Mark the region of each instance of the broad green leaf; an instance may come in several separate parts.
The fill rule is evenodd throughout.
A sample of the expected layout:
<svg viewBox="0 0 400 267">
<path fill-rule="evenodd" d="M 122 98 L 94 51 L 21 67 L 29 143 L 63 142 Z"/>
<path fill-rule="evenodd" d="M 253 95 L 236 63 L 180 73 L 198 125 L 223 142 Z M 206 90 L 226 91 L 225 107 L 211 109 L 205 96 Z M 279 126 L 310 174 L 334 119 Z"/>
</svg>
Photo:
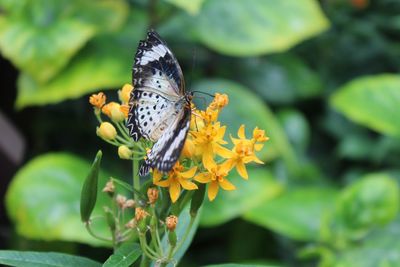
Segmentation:
<svg viewBox="0 0 400 267">
<path fill-rule="evenodd" d="M 101 150 L 99 150 L 95 158 L 91 168 L 84 182 L 81 193 L 80 209 L 81 219 L 84 222 L 89 222 L 91 214 L 95 206 L 97 198 L 98 184 L 98 179 L 102 154 Z"/>
<path fill-rule="evenodd" d="M 205 0 L 193 0 L 189 1 L 185 0 L 165 0 L 165 1 L 175 5 L 176 6 L 180 8 L 181 8 L 187 12 L 192 15 L 194 15 L 198 14 L 204 1 Z"/>
<path fill-rule="evenodd" d="M 396 180 L 391 175 L 384 173 L 377 173 L 373 174 L 368 174 L 355 183 L 348 187 L 341 195 L 338 201 L 338 215 L 347 223 L 349 227 L 355 228 L 386 224 L 395 218 L 399 210 L 399 203 L 400 199 L 399 194 L 399 189 Z"/>
<path fill-rule="evenodd" d="M 376 267 L 378 266 L 383 267 L 400 266 L 400 239 L 398 238 L 400 235 L 400 217 L 388 225 L 375 230 L 365 237 L 362 242 L 359 242 L 351 246 L 339 251 L 335 251 L 333 255 L 336 255 L 333 262 L 330 266 L 335 267 L 342 267 L 346 266 L 357 267 Z"/>
<path fill-rule="evenodd" d="M 136 243 L 129 242 L 123 244 L 115 251 L 113 255 L 111 255 L 103 265 L 103 267 L 128 267 L 130 266 L 141 256 L 142 252 L 140 248 L 140 245 Z"/>
<path fill-rule="evenodd" d="M 243 217 L 249 221 L 260 225 L 286 236 L 296 240 L 307 241 L 318 239 L 321 220 L 325 212 L 334 207 L 334 202 L 337 194 L 336 190 L 330 188 L 309 187 L 305 188 L 292 189 L 284 193 L 280 196 L 264 204 L 250 210 Z"/>
<path fill-rule="evenodd" d="M 227 263 L 223 264 L 215 264 L 203 266 L 206 267 L 280 267 L 277 265 L 267 265 L 249 264 L 238 264 Z"/>
<path fill-rule="evenodd" d="M 121 86 L 125 83 L 130 83 L 132 62 L 138 40 L 143 37 L 145 30 L 145 19 L 143 13 L 133 13 L 130 21 L 121 32 L 99 36 L 90 41 L 72 60 L 68 66 L 57 76 L 45 85 L 40 85 L 31 77 L 25 73 L 21 74 L 18 80 L 18 93 L 16 107 L 21 108 L 32 105 L 42 105 L 59 102 L 67 99 L 76 98 L 88 93 L 94 92 L 100 89 L 107 89 Z"/>
<path fill-rule="evenodd" d="M 204 4 L 195 24 L 200 41 L 209 47 L 223 54 L 235 56 L 246 56 L 259 55 L 274 52 L 279 52 L 287 50 L 302 41 L 320 33 L 328 28 L 329 22 L 322 12 L 317 1 L 311 0 L 282 0 L 278 1 L 268 0 L 254 0 L 244 1 L 240 0 L 222 1 L 216 1 L 208 0 Z"/>
<path fill-rule="evenodd" d="M 6 206 L 10 219 L 14 222 L 17 232 L 25 237 L 33 239 L 74 241 L 96 245 L 105 245 L 105 243 L 93 238 L 88 234 L 80 217 L 80 195 L 83 183 L 87 174 L 90 169 L 90 164 L 76 156 L 64 153 L 49 153 L 35 158 L 29 162 L 19 170 L 13 179 L 8 189 L 6 196 Z M 93 212 L 93 216 L 99 215 L 103 214 L 103 206 L 110 202 L 109 197 L 103 193 L 99 193 L 97 204 Z M 92 230 L 102 236 L 109 236 L 109 231 L 105 221 L 101 220 L 97 220 L 92 223 Z M 98 190 L 100 191 L 106 182 L 107 175 L 101 173 L 99 181 L 100 186 Z"/>
<path fill-rule="evenodd" d="M 212 79 L 208 80 L 204 80 L 196 84 L 193 89 L 213 94 L 214 92 L 225 93 L 229 96 L 229 102 L 228 106 L 224 108 L 219 117 L 220 121 L 227 126 L 227 131 L 225 135 L 225 140 L 230 141 L 228 135 L 237 136 L 237 131 L 242 123 L 246 125 L 246 136 L 250 138 L 252 135 L 252 131 L 256 126 L 265 130 L 266 134 L 270 139 L 259 153 L 260 158 L 270 160 L 278 156 L 283 158 L 289 169 L 294 170 L 298 168 L 298 162 L 294 151 L 287 139 L 284 132 L 275 116 L 265 103 L 248 89 L 232 81 L 217 79 Z M 204 102 L 197 101 L 200 104 L 204 104 Z"/>
<path fill-rule="evenodd" d="M 198 227 L 202 211 L 202 209 L 198 210 L 198 215 L 193 220 L 190 214 L 190 205 L 185 205 L 187 206 L 183 209 L 178 218 L 178 224 L 175 230 L 177 237 L 179 249 L 177 251 L 174 255 L 174 263 L 167 264 L 167 267 L 172 267 L 176 265 L 180 260 L 183 256 L 189 247 L 196 232 Z M 162 239 L 162 245 L 163 251 L 168 251 L 169 247 L 168 239 L 168 235 L 164 235 Z M 187 233 L 185 241 L 180 245 L 179 241 L 181 241 L 185 235 Z M 187 229 L 190 231 L 186 233 Z M 158 266 L 153 264 L 152 266 Z"/>
<path fill-rule="evenodd" d="M 56 75 L 70 60 L 95 34 L 121 25 L 127 14 L 127 7 L 122 0 L 114 1 L 94 1 L 86 2 L 61 0 L 57 1 L 45 0 L 26 1 L 19 6 L 11 6 L 0 21 L 0 49 L 3 55 L 12 61 L 19 69 L 28 74 L 39 83 L 44 83 Z"/>
<path fill-rule="evenodd" d="M 264 59 L 256 58 L 251 58 L 243 61 L 238 67 L 238 76 L 246 85 L 255 90 L 265 99 L 270 103 L 275 103 L 279 104 L 286 103 L 291 103 L 320 95 L 323 91 L 323 85 L 318 75 L 313 71 L 298 57 L 287 53 L 285 54 L 272 55 Z"/>
<path fill-rule="evenodd" d="M 277 115 L 280 121 L 281 125 L 282 125 L 289 140 L 297 152 L 301 153 L 305 152 L 309 145 L 310 137 L 310 127 L 304 115 L 299 111 L 295 109 L 285 109 L 279 111 Z"/>
<path fill-rule="evenodd" d="M 215 200 L 211 202 L 207 199 L 207 193 L 205 198 L 201 221 L 201 226 L 211 226 L 221 224 L 241 215 L 246 213 L 256 207 L 263 205 L 278 195 L 282 192 L 282 187 L 265 168 L 249 168 L 249 179 L 245 180 L 236 174 L 230 175 L 229 180 L 235 185 L 237 189 L 232 191 L 225 191 L 220 189 Z M 233 174 L 236 171 L 232 171 Z"/>
<path fill-rule="evenodd" d="M 3 264 L 11 266 L 26 267 L 75 267 L 79 266 L 92 267 L 100 267 L 101 264 L 87 258 L 71 255 L 61 253 L 49 252 L 34 252 L 24 251 L 0 250 L 0 264 Z"/>
<path fill-rule="evenodd" d="M 400 136 L 400 114 L 399 110 L 400 102 L 400 76 L 392 74 L 383 74 L 381 75 L 368 76 L 356 79 L 338 89 L 331 97 L 331 103 L 333 107 L 350 119 L 374 130 L 382 133 L 396 136 Z"/>
</svg>

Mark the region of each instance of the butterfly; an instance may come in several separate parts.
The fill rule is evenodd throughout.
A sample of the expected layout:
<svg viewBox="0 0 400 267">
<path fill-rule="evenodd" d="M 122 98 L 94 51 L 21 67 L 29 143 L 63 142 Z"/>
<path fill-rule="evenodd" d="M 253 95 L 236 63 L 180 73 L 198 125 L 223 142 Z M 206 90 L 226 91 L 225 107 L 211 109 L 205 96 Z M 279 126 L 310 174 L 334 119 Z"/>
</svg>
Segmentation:
<svg viewBox="0 0 400 267">
<path fill-rule="evenodd" d="M 183 74 L 177 60 L 167 45 L 154 30 L 149 30 L 146 39 L 139 42 L 138 48 L 135 56 L 132 76 L 134 89 L 131 93 L 129 102 L 130 108 L 126 125 L 133 140 L 137 141 L 142 137 L 155 143 L 139 169 L 139 176 L 146 176 L 149 172 L 150 168 L 156 169 L 165 173 L 171 170 L 180 156 L 189 129 L 191 116 L 191 104 L 192 94 L 185 91 L 185 87 Z"/>
</svg>

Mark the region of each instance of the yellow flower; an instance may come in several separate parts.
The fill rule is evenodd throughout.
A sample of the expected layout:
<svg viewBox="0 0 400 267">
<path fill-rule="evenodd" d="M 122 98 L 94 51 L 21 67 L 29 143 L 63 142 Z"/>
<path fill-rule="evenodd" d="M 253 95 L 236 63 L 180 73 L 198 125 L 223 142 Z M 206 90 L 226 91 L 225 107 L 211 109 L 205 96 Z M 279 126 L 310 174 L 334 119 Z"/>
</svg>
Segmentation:
<svg viewBox="0 0 400 267">
<path fill-rule="evenodd" d="M 180 195 L 181 187 L 187 190 L 194 190 L 198 188 L 196 184 L 188 180 L 196 174 L 197 167 L 193 167 L 186 171 L 182 171 L 185 169 L 178 161 L 173 168 L 168 174 L 168 178 L 165 180 L 161 180 L 163 174 L 156 169 L 155 169 L 153 173 L 153 184 L 163 187 L 169 187 L 169 191 L 172 202 L 176 202 Z"/>
<path fill-rule="evenodd" d="M 195 180 L 201 183 L 209 183 L 208 192 L 208 197 L 210 201 L 214 200 L 218 192 L 220 187 L 223 189 L 228 191 L 235 190 L 236 188 L 233 184 L 228 181 L 226 177 L 228 175 L 229 171 L 229 167 L 225 164 L 220 164 L 222 165 L 217 165 L 208 170 L 208 172 L 201 173 L 194 177 L 194 181 Z"/>
<path fill-rule="evenodd" d="M 113 140 L 116 138 L 117 134 L 115 127 L 110 123 L 108 122 L 103 122 L 99 125 L 101 126 L 97 128 L 97 135 L 106 140 Z"/>
<path fill-rule="evenodd" d="M 129 105 L 125 104 L 124 104 L 120 106 L 120 110 L 124 115 L 125 118 L 128 118 L 129 110 Z"/>
<path fill-rule="evenodd" d="M 221 109 L 226 106 L 229 102 L 229 99 L 227 95 L 226 94 L 222 94 L 216 93 L 213 102 L 208 106 L 214 109 Z"/>
<path fill-rule="evenodd" d="M 219 113 L 217 109 L 213 109 L 209 107 L 205 110 L 207 111 L 200 111 L 200 115 L 206 124 L 208 124 L 217 121 L 217 120 Z"/>
<path fill-rule="evenodd" d="M 123 121 L 125 119 L 125 115 L 123 111 L 121 111 L 121 105 L 115 102 L 110 102 L 102 107 L 102 112 L 105 114 L 114 121 L 117 122 Z"/>
<path fill-rule="evenodd" d="M 203 164 L 205 168 L 210 169 L 216 165 L 214 158 L 214 154 L 218 155 L 225 158 L 231 157 L 232 152 L 221 145 L 228 143 L 223 139 L 226 129 L 226 125 L 221 127 L 219 122 L 207 125 L 198 132 L 191 132 L 193 139 L 194 144 L 196 148 L 196 154 L 201 155 Z"/>
<path fill-rule="evenodd" d="M 131 91 L 133 90 L 133 86 L 129 84 L 125 84 L 122 88 L 122 89 L 118 91 L 118 95 L 121 102 L 125 104 L 129 102 Z"/>
<path fill-rule="evenodd" d="M 248 179 L 248 175 L 245 164 L 255 161 L 254 162 L 261 164 L 264 163 L 255 155 L 254 151 L 257 151 L 261 149 L 263 144 L 256 144 L 256 139 L 252 139 L 250 140 L 246 139 L 245 134 L 245 126 L 241 125 L 238 131 L 238 135 L 239 139 L 236 139 L 231 137 L 232 141 L 235 145 L 232 151 L 234 153 L 224 163 L 231 169 L 235 167 L 240 176 L 245 179 Z M 256 136 L 261 140 L 265 139 L 264 133 L 260 131 L 257 127 L 254 132 L 258 134 Z"/>
<path fill-rule="evenodd" d="M 105 104 L 106 100 L 106 95 L 105 97 L 104 93 L 101 92 L 97 94 L 92 94 L 94 95 L 90 96 L 89 101 L 90 104 L 99 109 Z"/>
<path fill-rule="evenodd" d="M 182 150 L 181 156 L 185 157 L 186 158 L 192 159 L 195 155 L 196 149 L 195 145 L 191 137 L 188 135 L 185 141 L 184 146 Z"/>
<path fill-rule="evenodd" d="M 260 129 L 257 126 L 253 131 L 253 139 L 257 142 L 264 142 L 269 140 L 269 137 L 265 136 L 265 131 Z"/>
</svg>

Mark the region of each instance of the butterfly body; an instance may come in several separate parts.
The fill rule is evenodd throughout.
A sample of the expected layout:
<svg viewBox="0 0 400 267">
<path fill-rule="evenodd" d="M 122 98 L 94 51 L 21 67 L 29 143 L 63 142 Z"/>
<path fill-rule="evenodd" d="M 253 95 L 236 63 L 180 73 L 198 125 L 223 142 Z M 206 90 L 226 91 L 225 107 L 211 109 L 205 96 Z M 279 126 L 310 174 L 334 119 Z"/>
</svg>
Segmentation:
<svg viewBox="0 0 400 267">
<path fill-rule="evenodd" d="M 131 94 L 130 101 L 130 109 L 127 124 L 130 134 L 136 142 L 142 137 L 155 143 L 146 158 L 139 171 L 139 175 L 146 175 L 150 168 L 155 168 L 162 172 L 168 172 L 174 165 L 178 159 L 189 129 L 191 112 L 191 102 L 192 94 L 185 92 L 183 76 L 181 69 L 176 59 L 166 44 L 157 33 L 152 30 L 148 32 L 146 40 L 139 42 L 138 50 L 135 56 L 135 61 L 133 69 L 133 83 L 134 89 Z"/>
</svg>

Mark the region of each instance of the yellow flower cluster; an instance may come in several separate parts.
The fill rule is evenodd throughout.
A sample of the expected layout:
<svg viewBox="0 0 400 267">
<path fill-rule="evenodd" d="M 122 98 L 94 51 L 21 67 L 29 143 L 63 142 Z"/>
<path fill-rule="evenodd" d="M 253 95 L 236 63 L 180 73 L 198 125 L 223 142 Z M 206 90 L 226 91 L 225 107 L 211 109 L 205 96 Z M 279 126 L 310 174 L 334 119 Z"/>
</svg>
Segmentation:
<svg viewBox="0 0 400 267">
<path fill-rule="evenodd" d="M 238 138 L 230 137 L 234 146 L 231 150 L 223 146 L 229 143 L 224 140 L 226 130 L 226 126 L 222 126 L 218 120 L 218 116 L 221 110 L 228 104 L 229 100 L 227 95 L 217 93 L 212 102 L 204 111 L 193 109 L 192 114 L 191 127 L 183 149 L 181 157 L 172 170 L 167 174 L 165 179 L 163 179 L 163 174 L 156 170 L 153 173 L 153 184 L 163 187 L 169 187 L 169 191 L 171 199 L 174 203 L 178 199 L 181 193 L 181 188 L 188 190 L 194 190 L 198 188 L 195 182 L 208 184 L 208 197 L 210 201 L 214 200 L 220 188 L 224 190 L 234 190 L 236 188 L 227 178 L 230 171 L 235 168 L 241 177 L 248 180 L 248 175 L 245 165 L 251 162 L 264 163 L 254 153 L 261 150 L 264 142 L 268 140 L 264 131 L 257 128 L 253 129 L 253 137 L 250 139 L 246 139 L 245 132 L 245 127 L 243 124 L 238 131 Z M 185 169 L 184 165 L 188 162 L 189 168 Z"/>
</svg>

